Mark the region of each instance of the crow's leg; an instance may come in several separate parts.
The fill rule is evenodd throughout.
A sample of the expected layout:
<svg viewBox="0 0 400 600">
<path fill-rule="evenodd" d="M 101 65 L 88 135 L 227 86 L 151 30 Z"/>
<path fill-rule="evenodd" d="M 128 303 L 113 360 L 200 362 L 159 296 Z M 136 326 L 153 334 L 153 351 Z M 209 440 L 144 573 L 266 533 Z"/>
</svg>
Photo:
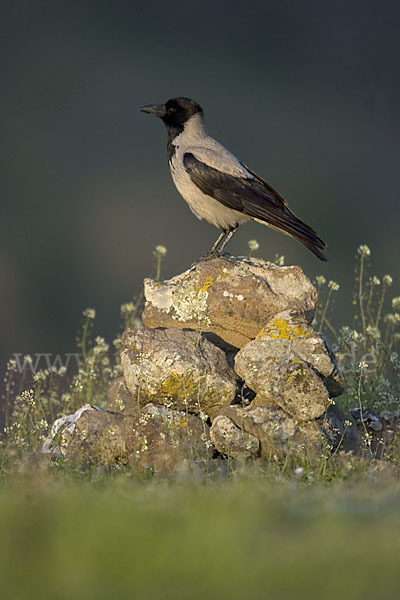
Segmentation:
<svg viewBox="0 0 400 600">
<path fill-rule="evenodd" d="M 223 241 L 226 236 L 229 235 L 229 232 L 225 230 L 222 230 L 216 241 L 207 253 L 205 258 L 208 258 L 220 253 L 218 249 L 219 245 L 224 242 Z"/>
<path fill-rule="evenodd" d="M 236 232 L 238 228 L 237 224 L 236 226 L 230 229 L 225 238 L 226 239 L 221 239 L 221 241 L 218 248 L 218 254 L 220 255 L 228 243 Z"/>
</svg>

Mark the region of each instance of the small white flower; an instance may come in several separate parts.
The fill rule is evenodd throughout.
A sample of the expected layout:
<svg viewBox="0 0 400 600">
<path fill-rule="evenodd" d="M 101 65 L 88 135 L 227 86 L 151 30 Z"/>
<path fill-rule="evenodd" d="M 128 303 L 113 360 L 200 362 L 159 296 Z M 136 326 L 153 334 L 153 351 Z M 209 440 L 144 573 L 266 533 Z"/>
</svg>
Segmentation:
<svg viewBox="0 0 400 600">
<path fill-rule="evenodd" d="M 154 252 L 155 256 L 165 257 L 167 253 L 167 249 L 165 246 L 161 245 L 157 245 L 155 248 Z"/>
<path fill-rule="evenodd" d="M 370 325 L 368 325 L 366 329 L 367 334 L 371 336 L 374 340 L 379 340 L 381 336 L 381 334 L 378 328 L 374 326 Z"/>
<path fill-rule="evenodd" d="M 122 314 L 129 314 L 135 311 L 135 306 L 133 302 L 125 303 L 121 305 L 121 309 L 120 309 Z"/>
<path fill-rule="evenodd" d="M 394 313 L 389 313 L 385 315 L 385 321 L 386 321 L 394 325 L 397 321 L 396 316 L 397 313 L 393 314 Z"/>
<path fill-rule="evenodd" d="M 206 422 L 208 419 L 208 415 L 202 410 L 200 410 L 200 415 L 199 415 L 201 420 L 204 422 Z"/>
<path fill-rule="evenodd" d="M 295 468 L 295 474 L 298 475 L 302 474 L 304 472 L 304 468 L 300 466 L 299 466 Z"/>
<path fill-rule="evenodd" d="M 25 390 L 21 393 L 20 398 L 30 406 L 34 408 L 36 404 L 34 396 L 34 391 L 31 389 L 27 389 L 29 390 Z"/>
<path fill-rule="evenodd" d="M 365 257 L 369 257 L 371 255 L 371 251 L 369 247 L 366 245 L 360 245 L 357 250 L 357 253 L 361 256 Z"/>
<path fill-rule="evenodd" d="M 364 370 L 368 368 L 368 363 L 364 361 L 360 361 L 359 365 L 358 366 L 360 370 Z"/>
<path fill-rule="evenodd" d="M 400 297 L 396 297 L 392 299 L 392 306 L 393 310 L 400 309 Z"/>
<path fill-rule="evenodd" d="M 383 281 L 384 285 L 388 286 L 389 288 L 392 285 L 393 281 L 392 277 L 390 275 L 386 274 L 385 276 L 384 274 Z"/>
<path fill-rule="evenodd" d="M 89 319 L 95 319 L 96 313 L 95 309 L 91 308 L 88 308 L 83 311 L 83 316 Z"/>
<path fill-rule="evenodd" d="M 376 286 L 380 285 L 380 280 L 377 276 L 373 276 L 371 279 L 371 283 Z"/>
<path fill-rule="evenodd" d="M 277 266 L 284 266 L 285 262 L 285 257 L 284 255 L 280 255 L 276 254 L 275 259 L 274 261 Z"/>
<path fill-rule="evenodd" d="M 334 281 L 330 280 L 328 284 L 329 289 L 331 289 L 333 291 L 338 291 L 340 287 L 339 284 Z"/>
<path fill-rule="evenodd" d="M 322 275 L 318 275 L 315 280 L 318 286 L 319 285 L 324 285 L 326 282 L 326 280 L 324 276 Z"/>
<path fill-rule="evenodd" d="M 250 250 L 254 251 L 259 249 L 259 244 L 257 240 L 253 239 L 248 241 L 248 246 Z"/>
<path fill-rule="evenodd" d="M 33 379 L 35 382 L 40 381 L 44 381 L 48 375 L 49 374 L 47 370 L 39 370 L 33 375 Z"/>
</svg>

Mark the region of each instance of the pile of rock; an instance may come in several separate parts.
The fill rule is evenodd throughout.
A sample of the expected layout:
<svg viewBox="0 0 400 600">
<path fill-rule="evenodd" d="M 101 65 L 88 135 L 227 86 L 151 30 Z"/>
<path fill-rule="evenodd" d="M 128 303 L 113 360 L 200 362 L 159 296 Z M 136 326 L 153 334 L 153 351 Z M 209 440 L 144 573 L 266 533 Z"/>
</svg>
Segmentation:
<svg viewBox="0 0 400 600">
<path fill-rule="evenodd" d="M 298 266 L 280 267 L 260 259 L 223 257 L 197 263 L 185 273 L 163 282 L 144 280 L 146 304 L 142 317 L 144 328 L 126 330 L 122 338 L 121 361 L 123 377 L 115 381 L 110 388 L 108 412 L 89 407 L 65 427 L 60 448 L 63 456 L 76 464 L 87 462 L 106 465 L 120 461 L 161 472 L 168 471 L 183 463 L 194 464 L 220 455 L 241 459 L 264 457 L 280 460 L 290 455 L 299 459 L 313 453 L 320 453 L 326 444 L 348 450 L 358 447 L 357 428 L 339 411 L 332 399 L 341 394 L 343 389 L 334 356 L 326 339 L 311 327 L 317 297 L 316 290 Z"/>
</svg>

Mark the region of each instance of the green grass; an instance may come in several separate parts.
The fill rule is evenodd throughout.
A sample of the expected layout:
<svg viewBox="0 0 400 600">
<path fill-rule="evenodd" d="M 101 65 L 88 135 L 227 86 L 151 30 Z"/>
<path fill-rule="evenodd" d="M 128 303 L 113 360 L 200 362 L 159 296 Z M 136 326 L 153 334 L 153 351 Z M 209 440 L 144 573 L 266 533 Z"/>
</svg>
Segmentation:
<svg viewBox="0 0 400 600">
<path fill-rule="evenodd" d="M 272 481 L 249 475 L 223 481 L 196 483 L 139 482 L 127 477 L 107 478 L 99 483 L 56 481 L 52 479 L 24 480 L 0 491 L 0 568 L 1 596 L 3 600 L 46 599 L 117 599 L 124 598 L 164 600 L 231 599 L 358 599 L 397 598 L 400 581 L 400 485 L 391 478 L 389 485 L 373 478 L 366 482 L 339 482 L 329 486 L 322 484 L 309 486 L 293 481 Z"/>
</svg>

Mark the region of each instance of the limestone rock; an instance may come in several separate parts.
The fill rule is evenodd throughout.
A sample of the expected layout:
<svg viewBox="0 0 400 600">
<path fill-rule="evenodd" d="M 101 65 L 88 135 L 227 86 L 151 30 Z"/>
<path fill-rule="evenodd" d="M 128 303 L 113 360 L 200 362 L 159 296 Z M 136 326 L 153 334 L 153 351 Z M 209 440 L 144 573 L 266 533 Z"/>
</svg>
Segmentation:
<svg viewBox="0 0 400 600">
<path fill-rule="evenodd" d="M 213 451 L 209 436 L 209 427 L 200 418 L 178 411 L 148 404 L 135 417 L 104 411 L 87 404 L 73 414 L 56 421 L 53 427 L 52 436 L 44 443 L 43 452 L 64 458 L 66 462 L 79 468 L 84 468 L 92 465 L 110 467 L 122 464 L 137 466 L 141 470 L 148 470 L 160 474 L 167 473 L 186 462 L 192 465 L 211 458 Z"/>
<path fill-rule="evenodd" d="M 91 405 L 86 405 L 74 413 L 60 419 L 53 425 L 53 440 L 57 438 L 54 434 L 55 429 L 59 440 L 59 446 L 50 448 L 54 454 L 64 458 L 69 463 L 80 468 L 92 465 L 107 467 L 119 464 L 128 464 L 130 459 L 127 441 L 133 422 L 131 417 L 125 417 L 121 414 L 103 411 Z"/>
<path fill-rule="evenodd" d="M 251 405 L 247 407 L 231 406 L 223 408 L 223 415 L 228 418 L 241 430 L 258 439 L 260 443 L 261 456 L 265 458 L 282 460 L 288 455 L 299 458 L 322 451 L 324 444 L 321 430 L 315 422 L 305 423 L 299 422 L 292 418 L 277 406 L 257 406 Z M 240 450 L 235 448 L 236 453 Z"/>
<path fill-rule="evenodd" d="M 224 415 L 218 415 L 213 421 L 210 432 L 210 438 L 217 450 L 222 453 L 233 458 L 244 460 L 257 455 L 259 451 L 260 443 L 258 439 L 253 435 L 244 431 L 235 425 L 233 421 L 228 417 Z"/>
<path fill-rule="evenodd" d="M 185 463 L 189 466 L 206 461 L 212 457 L 214 451 L 210 439 L 209 426 L 198 417 L 185 412 L 154 405 L 149 403 L 135 419 L 132 433 L 129 439 L 129 451 L 136 460 L 137 466 L 143 470 L 151 470 L 159 474 L 167 473 Z"/>
<path fill-rule="evenodd" d="M 127 388 L 123 377 L 119 377 L 112 382 L 109 388 L 107 398 L 107 410 L 112 411 L 120 412 L 126 415 L 133 415 L 137 413 L 138 409 L 138 405 L 137 401 Z"/>
<path fill-rule="evenodd" d="M 135 402 L 142 406 L 150 402 L 169 405 L 174 408 L 185 410 L 195 413 L 202 411 L 210 415 L 223 406 L 229 404 L 235 398 L 237 377 L 228 363 L 224 352 L 212 343 L 202 334 L 196 331 L 173 329 L 150 329 L 146 327 L 139 330 L 128 330 L 123 334 L 121 356 L 121 362 L 125 383 Z"/>
<path fill-rule="evenodd" d="M 330 406 L 329 397 L 335 396 L 343 392 L 342 386 L 333 354 L 323 337 L 314 331 L 304 318 L 295 311 L 289 310 L 278 314 L 263 327 L 256 339 L 250 342 L 237 353 L 235 360 L 235 370 L 248 386 L 256 392 L 255 405 L 277 404 L 294 418 L 305 421 L 319 417 Z"/>
<path fill-rule="evenodd" d="M 266 323 L 276 314 L 290 308 L 297 311 L 308 322 L 312 322 L 317 296 L 316 290 L 299 266 L 290 266 L 280 267 L 272 263 L 255 258 L 225 256 L 198 262 L 189 270 L 169 280 L 162 282 L 146 279 L 144 283 L 146 303 L 142 319 L 148 327 L 164 327 L 187 328 L 214 333 L 233 346 L 240 348 L 254 338 Z"/>
<path fill-rule="evenodd" d="M 304 421 L 311 420 L 321 415 L 329 405 L 328 393 L 321 379 L 304 363 L 295 359 L 269 357 L 263 352 L 264 348 L 255 342 L 250 342 L 241 352 L 236 361 L 236 371 L 245 381 L 248 386 L 256 392 L 256 396 L 252 403 L 259 406 L 270 405 L 278 405 L 291 416 Z"/>
<path fill-rule="evenodd" d="M 264 346 L 270 346 L 272 355 L 276 356 L 277 343 L 279 343 L 281 356 L 285 355 L 289 358 L 298 359 L 307 364 L 323 381 L 331 398 L 341 395 L 344 390 L 340 377 L 337 364 L 332 350 L 326 337 L 314 331 L 312 327 L 300 314 L 293 310 L 288 310 L 276 315 L 263 329 L 256 338 L 264 341 Z"/>
</svg>

